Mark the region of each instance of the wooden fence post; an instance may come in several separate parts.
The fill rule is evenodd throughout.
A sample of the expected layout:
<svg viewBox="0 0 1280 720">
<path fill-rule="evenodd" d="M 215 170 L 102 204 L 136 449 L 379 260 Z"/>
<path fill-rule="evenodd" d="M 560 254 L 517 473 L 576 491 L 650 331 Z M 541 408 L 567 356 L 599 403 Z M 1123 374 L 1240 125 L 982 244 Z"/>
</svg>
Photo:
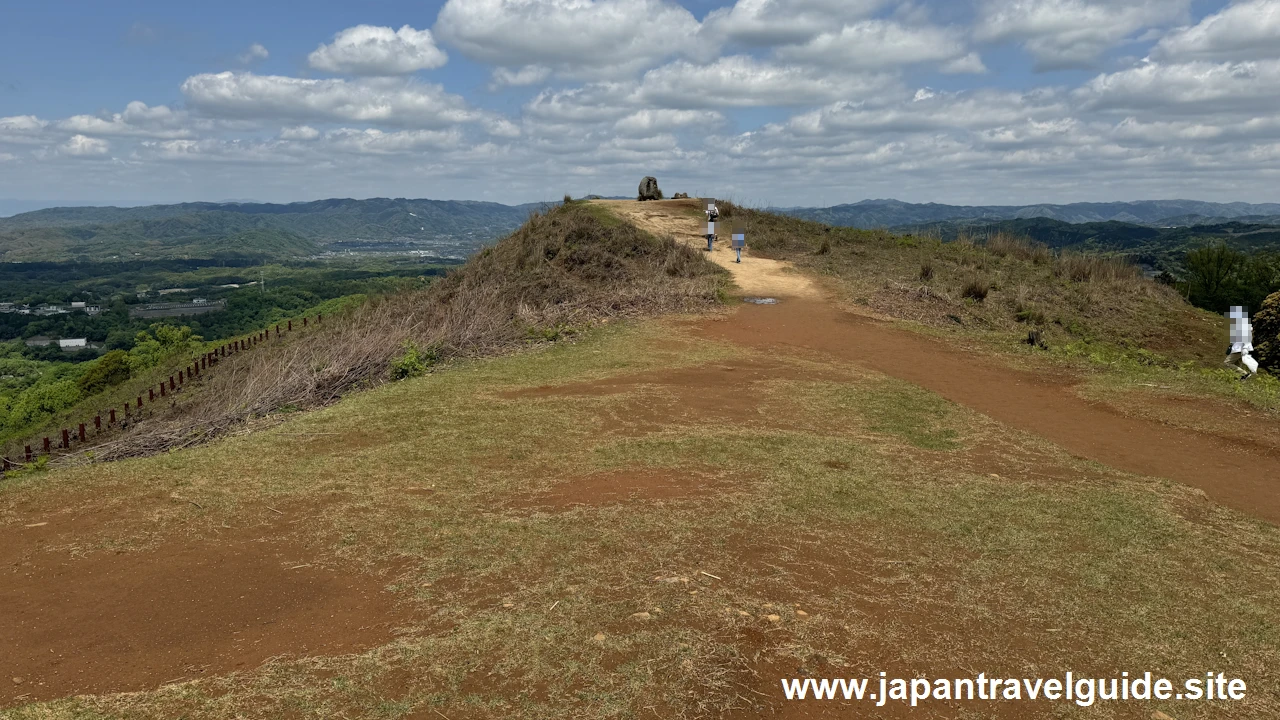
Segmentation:
<svg viewBox="0 0 1280 720">
<path fill-rule="evenodd" d="M 142 409 L 143 405 L 143 401 L 142 396 L 138 396 L 137 399 L 137 407 Z"/>
<path fill-rule="evenodd" d="M 95 430 L 100 432 L 101 426 L 101 415 L 99 414 L 95 416 L 94 420 Z"/>
<path fill-rule="evenodd" d="M 33 460 L 33 455 L 32 450 L 30 445 L 25 445 L 25 462 L 30 464 Z"/>
<path fill-rule="evenodd" d="M 303 321 L 303 323 L 304 327 L 308 326 L 308 318 L 304 316 Z"/>
<path fill-rule="evenodd" d="M 116 421 L 116 412 L 113 407 L 109 412 L 109 425 L 113 425 Z M 128 415 L 128 403 L 126 403 L 124 407 L 125 407 L 125 414 Z"/>
<path fill-rule="evenodd" d="M 78 423 L 78 438 L 80 442 L 85 442 L 86 438 L 86 427 L 84 423 Z"/>
<path fill-rule="evenodd" d="M 155 393 L 154 388 L 148 388 L 148 396 L 149 394 L 148 401 L 153 403 L 155 399 Z"/>
<path fill-rule="evenodd" d="M 69 449 L 70 438 L 69 434 L 69 430 L 64 428 L 61 432 L 62 432 L 62 443 L 60 447 L 64 448 Z"/>
<path fill-rule="evenodd" d="M 287 323 L 287 329 L 288 331 L 292 331 L 292 322 L 290 318 Z"/>
<path fill-rule="evenodd" d="M 51 451 L 51 443 L 50 438 L 46 436 L 43 439 L 43 450 L 45 454 L 49 454 Z"/>
</svg>

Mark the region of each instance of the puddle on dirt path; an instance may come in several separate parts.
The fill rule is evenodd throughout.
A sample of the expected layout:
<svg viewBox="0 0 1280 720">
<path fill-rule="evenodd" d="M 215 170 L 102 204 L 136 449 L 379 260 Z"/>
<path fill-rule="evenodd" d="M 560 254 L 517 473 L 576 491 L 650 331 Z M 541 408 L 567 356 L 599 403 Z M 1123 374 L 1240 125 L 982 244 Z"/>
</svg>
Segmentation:
<svg viewBox="0 0 1280 720">
<path fill-rule="evenodd" d="M 171 542 L 151 551 L 99 552 L 81 558 L 53 552 L 32 552 L 0 568 L 0 604 L 5 618 L 0 627 L 0 707 L 72 695 L 142 690 L 172 681 L 253 668 L 275 655 L 324 656 L 362 651 L 390 641 L 393 629 L 407 621 L 407 616 L 374 576 L 318 568 L 307 550 L 281 542 L 224 539 L 219 541 Z M 10 534 L 42 530 L 19 528 L 0 532 L 0 540 L 8 541 Z"/>
</svg>

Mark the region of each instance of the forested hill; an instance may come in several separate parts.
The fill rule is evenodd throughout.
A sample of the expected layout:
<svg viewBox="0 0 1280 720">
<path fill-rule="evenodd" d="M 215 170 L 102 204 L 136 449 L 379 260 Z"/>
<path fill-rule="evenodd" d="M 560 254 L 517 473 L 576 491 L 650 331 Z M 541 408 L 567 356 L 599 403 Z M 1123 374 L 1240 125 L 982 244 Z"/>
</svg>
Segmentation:
<svg viewBox="0 0 1280 720">
<path fill-rule="evenodd" d="M 313 255 L 332 247 L 345 250 L 378 249 L 418 250 L 450 257 L 465 256 L 481 245 L 513 231 L 544 203 L 510 206 L 491 202 L 377 198 L 365 200 L 335 199 L 289 204 L 247 203 L 188 203 L 127 208 L 109 207 L 73 207 L 45 209 L 0 219 L 0 261 L 49 261 L 85 259 L 240 257 L 287 258 Z"/>
<path fill-rule="evenodd" d="M 864 228 L 892 227 L 945 221 L 984 220 L 992 221 L 1037 218 L 1047 218 L 1068 223 L 1088 223 L 1112 221 L 1159 226 L 1223 222 L 1232 220 L 1280 222 L 1280 203 L 1253 204 L 1237 202 L 1219 203 L 1185 200 L 1172 200 L 1096 203 L 1044 204 L 1013 206 L 962 206 L 933 203 L 918 204 L 889 199 L 877 199 L 822 208 L 777 208 L 772 211 L 834 225 Z"/>
<path fill-rule="evenodd" d="M 1244 252 L 1280 251 L 1280 221 L 1268 223 L 1223 222 L 1219 224 L 1161 228 L 1122 222 L 1070 223 L 1044 218 L 996 221 L 950 221 L 900 226 L 890 229 L 896 233 L 934 235 L 946 241 L 966 236 L 979 240 L 1000 233 L 1029 237 L 1054 249 L 1123 254 L 1137 261 L 1176 273 L 1181 264 L 1182 256 L 1189 250 L 1211 244 L 1220 243 Z"/>
</svg>

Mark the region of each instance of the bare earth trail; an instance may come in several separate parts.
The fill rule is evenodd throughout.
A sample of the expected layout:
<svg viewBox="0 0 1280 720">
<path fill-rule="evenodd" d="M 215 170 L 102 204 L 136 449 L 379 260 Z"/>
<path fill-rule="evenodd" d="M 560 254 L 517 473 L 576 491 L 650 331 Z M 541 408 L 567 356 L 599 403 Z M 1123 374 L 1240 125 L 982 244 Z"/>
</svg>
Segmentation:
<svg viewBox="0 0 1280 720">
<path fill-rule="evenodd" d="M 732 252 L 718 243 L 711 259 L 727 268 L 746 295 L 769 295 L 783 300 L 777 305 L 743 305 L 729 320 L 702 321 L 697 328 L 703 336 L 756 348 L 814 352 L 852 362 L 919 385 L 1014 428 L 1034 433 L 1078 456 L 1136 474 L 1165 478 L 1200 488 L 1215 502 L 1280 525 L 1280 459 L 1273 450 L 1244 441 L 1236 442 L 1135 417 L 1127 417 L 1080 398 L 1063 378 L 1016 370 L 895 327 L 889 323 L 842 310 L 814 284 L 784 263 L 745 254 L 742 264 L 734 263 Z M 690 215 L 688 205 L 669 202 L 602 201 L 604 205 L 648 231 L 671 235 L 696 246 L 704 243 L 697 218 Z"/>
</svg>

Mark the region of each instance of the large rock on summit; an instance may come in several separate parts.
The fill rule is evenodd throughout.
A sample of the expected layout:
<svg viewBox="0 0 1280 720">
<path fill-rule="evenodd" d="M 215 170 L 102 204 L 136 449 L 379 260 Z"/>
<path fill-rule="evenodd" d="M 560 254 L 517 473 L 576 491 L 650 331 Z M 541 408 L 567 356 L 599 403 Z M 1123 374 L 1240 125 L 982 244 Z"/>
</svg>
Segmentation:
<svg viewBox="0 0 1280 720">
<path fill-rule="evenodd" d="M 638 191 L 638 201 L 655 200 L 659 200 L 663 199 L 663 195 L 658 185 L 656 178 L 646 175 L 640 183 Z"/>
</svg>

